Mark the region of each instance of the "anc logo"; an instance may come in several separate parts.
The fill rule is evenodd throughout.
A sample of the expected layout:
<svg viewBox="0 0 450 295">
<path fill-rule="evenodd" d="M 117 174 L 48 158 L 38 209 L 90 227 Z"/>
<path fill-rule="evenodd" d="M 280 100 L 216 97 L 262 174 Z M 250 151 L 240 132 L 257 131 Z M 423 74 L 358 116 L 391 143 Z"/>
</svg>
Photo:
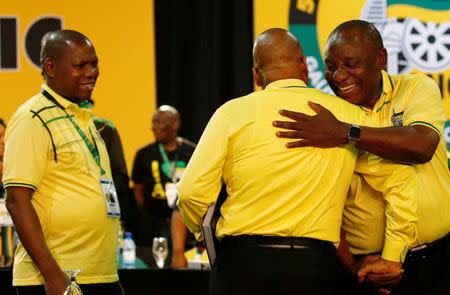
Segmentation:
<svg viewBox="0 0 450 295">
<path fill-rule="evenodd" d="M 353 19 L 360 19 L 368 21 L 374 24 L 382 35 L 385 47 L 388 52 L 388 73 L 394 75 L 421 72 L 431 76 L 438 84 L 444 99 L 444 105 L 447 117 L 450 117 L 450 12 L 448 1 L 428 0 L 352 0 L 345 1 L 325 0 L 291 0 L 289 9 L 289 29 L 300 41 L 307 59 L 310 72 L 310 85 L 320 90 L 331 93 L 324 76 L 323 52 L 327 38 L 333 29 L 341 23 Z"/>
<path fill-rule="evenodd" d="M 391 119 L 393 126 L 403 126 L 403 120 L 402 122 L 403 114 L 405 112 L 395 113 L 395 110 L 393 110 L 393 114 L 391 118 Z"/>
</svg>

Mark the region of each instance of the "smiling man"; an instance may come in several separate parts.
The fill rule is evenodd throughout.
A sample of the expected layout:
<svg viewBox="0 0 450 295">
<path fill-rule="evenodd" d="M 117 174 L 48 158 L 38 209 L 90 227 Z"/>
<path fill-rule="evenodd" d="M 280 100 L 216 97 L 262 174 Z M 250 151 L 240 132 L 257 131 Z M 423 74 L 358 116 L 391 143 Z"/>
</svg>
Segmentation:
<svg viewBox="0 0 450 295">
<path fill-rule="evenodd" d="M 450 174 L 448 169 L 443 130 L 445 119 L 439 90 L 433 79 L 421 74 L 414 74 L 394 76 L 385 72 L 387 56 L 380 34 L 372 24 L 357 19 L 340 24 L 329 36 L 325 50 L 325 76 L 336 95 L 360 107 L 376 124 L 377 128 L 351 125 L 337 120 L 329 111 L 317 104 L 310 104 L 318 115 L 312 116 L 283 110 L 282 114 L 297 122 L 274 122 L 275 126 L 295 131 L 277 131 L 277 136 L 281 137 L 303 139 L 286 145 L 291 148 L 308 146 L 325 147 L 334 147 L 352 140 L 356 147 L 392 160 L 413 164 L 417 178 L 419 191 L 418 208 L 418 239 L 415 247 L 409 251 L 404 264 L 405 271 L 403 280 L 399 287 L 394 290 L 395 294 L 447 294 L 450 290 L 450 270 L 448 263 L 450 256 Z M 384 225 L 384 206 L 381 196 L 359 177 L 355 175 L 344 212 L 343 227 L 352 253 L 360 258 L 368 254 L 380 252 L 385 238 Z M 389 285 L 397 281 L 384 277 L 367 276 L 379 285 Z M 360 267 L 366 261 L 377 257 L 371 256 L 359 261 Z M 357 265 L 353 264 L 352 270 L 357 272 Z"/>
<path fill-rule="evenodd" d="M 76 277 L 84 294 L 122 294 L 117 272 L 117 242 L 120 212 L 112 179 L 108 155 L 104 143 L 96 129 L 90 115 L 89 100 L 99 74 L 98 59 L 92 43 L 81 33 L 70 30 L 59 30 L 49 34 L 43 44 L 41 52 L 41 67 L 45 83 L 40 92 L 22 105 L 12 117 L 6 131 L 3 181 L 7 196 L 6 204 L 21 241 L 15 254 L 13 273 L 13 285 L 17 287 L 18 294 L 63 294 L 70 281 L 62 270 L 82 270 Z"/>
</svg>

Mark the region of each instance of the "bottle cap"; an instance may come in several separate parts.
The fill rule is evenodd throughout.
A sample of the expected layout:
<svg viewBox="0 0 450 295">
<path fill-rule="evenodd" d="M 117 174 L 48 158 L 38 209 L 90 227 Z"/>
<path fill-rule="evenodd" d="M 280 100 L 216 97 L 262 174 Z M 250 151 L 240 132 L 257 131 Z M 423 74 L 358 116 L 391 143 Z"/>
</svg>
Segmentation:
<svg viewBox="0 0 450 295">
<path fill-rule="evenodd" d="M 132 233 L 130 232 L 125 232 L 125 238 L 132 238 Z"/>
</svg>

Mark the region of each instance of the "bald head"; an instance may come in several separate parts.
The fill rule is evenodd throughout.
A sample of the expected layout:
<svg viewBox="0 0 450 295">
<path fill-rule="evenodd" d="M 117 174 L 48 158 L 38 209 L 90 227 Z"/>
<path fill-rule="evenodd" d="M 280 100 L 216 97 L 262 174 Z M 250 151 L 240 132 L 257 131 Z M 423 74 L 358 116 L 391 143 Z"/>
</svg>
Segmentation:
<svg viewBox="0 0 450 295">
<path fill-rule="evenodd" d="M 171 121 L 171 123 L 180 120 L 179 111 L 178 113 L 177 109 L 169 105 L 161 105 L 156 111 L 156 113 L 164 113 L 167 119 Z"/>
<path fill-rule="evenodd" d="M 262 33 L 255 41 L 253 49 L 253 57 L 255 82 L 264 88 L 273 81 L 291 78 L 304 80 L 306 84 L 308 80 L 308 73 L 301 46 L 296 37 L 286 30 L 279 28 L 272 28 Z"/>
<path fill-rule="evenodd" d="M 177 137 L 179 126 L 180 128 L 180 118 L 179 113 L 174 107 L 167 105 L 161 105 L 156 111 L 153 116 L 152 121 L 152 130 L 154 134 L 157 141 L 164 144 L 167 144 L 175 141 Z"/>
</svg>

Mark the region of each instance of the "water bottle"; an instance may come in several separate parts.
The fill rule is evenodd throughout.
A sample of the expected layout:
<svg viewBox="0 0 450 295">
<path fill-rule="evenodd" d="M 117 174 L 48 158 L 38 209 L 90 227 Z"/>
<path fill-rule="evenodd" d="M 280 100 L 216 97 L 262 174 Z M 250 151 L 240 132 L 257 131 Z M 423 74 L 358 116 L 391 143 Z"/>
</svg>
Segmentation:
<svg viewBox="0 0 450 295">
<path fill-rule="evenodd" d="M 133 266 L 135 265 L 136 257 L 136 247 L 135 243 L 132 238 L 132 233 L 130 232 L 126 232 L 125 235 L 125 239 L 123 243 L 122 257 L 123 259 L 122 261 L 124 266 Z"/>
</svg>

